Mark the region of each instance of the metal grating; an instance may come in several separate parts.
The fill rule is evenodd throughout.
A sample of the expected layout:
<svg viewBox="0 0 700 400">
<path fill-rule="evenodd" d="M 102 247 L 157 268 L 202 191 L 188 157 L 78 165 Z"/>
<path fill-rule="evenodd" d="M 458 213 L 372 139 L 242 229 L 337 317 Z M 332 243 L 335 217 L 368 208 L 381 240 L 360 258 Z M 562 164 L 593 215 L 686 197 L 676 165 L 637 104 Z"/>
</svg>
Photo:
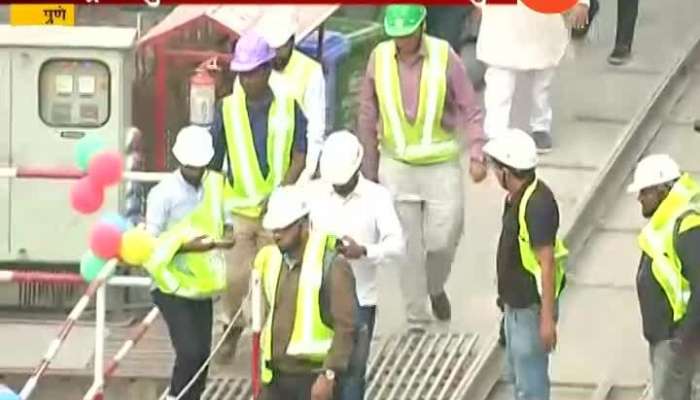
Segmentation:
<svg viewBox="0 0 700 400">
<path fill-rule="evenodd" d="M 209 380 L 206 388 L 200 399 L 203 400 L 248 400 L 252 399 L 252 388 L 250 379 L 246 378 L 215 378 Z"/>
<path fill-rule="evenodd" d="M 474 357 L 472 353 L 478 336 L 471 334 L 441 333 L 408 333 L 390 337 L 384 344 L 369 366 L 366 399 L 379 400 L 440 400 L 449 398 L 457 388 L 458 379 L 467 373 L 470 364 Z"/>
</svg>

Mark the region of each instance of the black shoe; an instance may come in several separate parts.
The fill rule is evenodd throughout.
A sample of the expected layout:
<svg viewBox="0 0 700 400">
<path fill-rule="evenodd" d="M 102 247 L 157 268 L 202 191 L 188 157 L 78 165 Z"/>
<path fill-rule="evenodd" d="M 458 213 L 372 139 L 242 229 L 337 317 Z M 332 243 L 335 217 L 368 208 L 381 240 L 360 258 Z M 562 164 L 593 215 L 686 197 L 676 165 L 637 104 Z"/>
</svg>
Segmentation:
<svg viewBox="0 0 700 400">
<path fill-rule="evenodd" d="M 438 320 L 443 321 L 449 321 L 451 318 L 451 307 L 450 302 L 445 292 L 439 294 L 434 296 L 430 296 L 431 307 L 434 315 Z"/>
<path fill-rule="evenodd" d="M 551 136 L 548 132 L 542 131 L 537 131 L 532 133 L 532 137 L 535 142 L 537 149 L 538 153 L 542 154 L 549 153 L 552 149 L 552 140 Z"/>
<path fill-rule="evenodd" d="M 631 49 L 628 47 L 616 47 L 609 56 L 607 60 L 609 64 L 616 66 L 620 66 L 628 63 L 631 59 Z"/>
<path fill-rule="evenodd" d="M 694 121 L 694 129 L 696 132 L 700 132 L 700 119 L 698 119 Z"/>
</svg>

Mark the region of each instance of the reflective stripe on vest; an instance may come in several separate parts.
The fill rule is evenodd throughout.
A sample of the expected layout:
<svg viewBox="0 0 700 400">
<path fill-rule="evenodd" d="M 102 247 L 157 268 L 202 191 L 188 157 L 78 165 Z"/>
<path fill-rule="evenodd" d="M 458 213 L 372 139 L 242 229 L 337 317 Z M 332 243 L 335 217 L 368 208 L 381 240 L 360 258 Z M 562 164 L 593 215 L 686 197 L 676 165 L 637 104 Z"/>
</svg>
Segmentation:
<svg viewBox="0 0 700 400">
<path fill-rule="evenodd" d="M 316 61 L 298 50 L 294 49 L 287 65 L 284 70 L 275 74 L 271 75 L 271 79 L 280 80 L 284 80 L 283 84 L 289 85 L 293 96 L 305 113 L 308 111 L 305 108 L 305 94 L 309 84 L 312 75 L 317 69 L 321 69 L 321 65 Z"/>
<path fill-rule="evenodd" d="M 383 132 L 381 146 L 392 158 L 413 164 L 431 164 L 458 158 L 459 146 L 453 133 L 445 131 L 441 125 L 447 89 L 447 73 L 449 50 L 448 42 L 423 34 L 423 40 L 428 52 L 422 67 L 417 113 L 412 125 L 407 119 L 403 107 L 395 44 L 393 40 L 381 43 L 377 46 L 375 54 L 375 87 L 382 119 Z"/>
<path fill-rule="evenodd" d="M 700 210 L 700 187 L 689 175 L 684 174 L 676 183 L 657 209 L 647 225 L 643 228 L 638 238 L 639 245 L 644 253 L 652 259 L 651 269 L 652 274 L 663 290 L 670 305 L 673 313 L 673 321 L 677 322 L 683 318 L 686 313 L 690 294 L 690 288 L 689 283 L 682 273 L 682 265 L 676 250 L 674 240 L 676 224 L 679 218 L 690 210 Z M 689 217 L 684 219 L 680 231 L 682 232 L 700 225 L 700 220 L 696 217 Z"/>
<path fill-rule="evenodd" d="M 304 258 L 301 267 L 297 297 L 296 311 L 291 338 L 286 351 L 288 355 L 313 362 L 322 362 L 325 358 L 331 345 L 333 337 L 333 330 L 324 324 L 321 317 L 320 302 L 320 292 L 323 275 L 323 260 L 330 236 L 319 233 L 311 232 L 304 251 Z M 261 336 L 261 343 L 263 355 L 262 372 L 262 379 L 266 384 L 272 380 L 272 371 L 267 367 L 272 358 L 272 329 L 280 270 L 283 266 L 283 257 L 277 246 L 269 245 L 260 250 L 253 265 L 261 272 L 263 289 L 267 304 L 271 306 Z"/>
<path fill-rule="evenodd" d="M 542 273 L 540 264 L 530 242 L 530 236 L 526 218 L 526 212 L 528 203 L 538 184 L 538 180 L 536 178 L 526 189 L 520 202 L 518 211 L 519 233 L 519 244 L 521 260 L 524 268 L 527 271 L 533 276 L 536 282 L 538 292 L 542 297 Z M 561 239 L 556 238 L 554 247 L 555 269 L 555 298 L 558 298 L 561 292 L 566 269 L 566 263 L 568 256 L 568 251 Z"/>
<path fill-rule="evenodd" d="M 273 89 L 274 98 L 269 111 L 267 143 L 267 157 L 269 165 L 268 177 L 264 178 L 260 170 L 247 111 L 245 94 L 237 78 L 232 95 L 224 98 L 222 108 L 227 146 L 233 179 L 233 187 L 227 187 L 226 200 L 226 209 L 243 216 L 255 218 L 260 216 L 262 202 L 283 179 L 291 162 L 291 153 L 294 131 L 294 102 L 292 97 L 286 94 L 283 90 Z"/>
<path fill-rule="evenodd" d="M 159 290 L 163 292 L 189 298 L 203 298 L 210 297 L 224 290 L 226 286 L 226 267 L 223 252 L 217 249 L 202 253 L 178 253 L 180 246 L 195 237 L 201 235 L 207 235 L 216 240 L 221 239 L 224 228 L 223 215 L 224 211 L 223 202 L 224 177 L 220 174 L 212 171 L 207 171 L 203 179 L 204 196 L 202 202 L 187 216 L 163 233 L 158 237 L 155 251 L 149 260 L 144 264 L 144 268 L 148 271 Z"/>
</svg>

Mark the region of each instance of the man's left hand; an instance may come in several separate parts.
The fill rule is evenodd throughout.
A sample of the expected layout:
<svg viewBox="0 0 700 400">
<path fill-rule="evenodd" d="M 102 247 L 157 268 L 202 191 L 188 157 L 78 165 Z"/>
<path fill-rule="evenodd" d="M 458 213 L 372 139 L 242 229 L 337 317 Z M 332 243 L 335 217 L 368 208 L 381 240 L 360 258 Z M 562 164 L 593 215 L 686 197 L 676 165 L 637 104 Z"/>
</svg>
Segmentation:
<svg viewBox="0 0 700 400">
<path fill-rule="evenodd" d="M 486 178 L 487 170 L 485 163 L 482 161 L 475 160 L 471 160 L 470 163 L 469 172 L 473 181 L 476 183 L 478 183 L 482 181 Z"/>
<path fill-rule="evenodd" d="M 327 378 L 323 375 L 319 375 L 313 385 L 311 389 L 311 400 L 331 400 L 333 396 L 334 381 Z"/>
<path fill-rule="evenodd" d="M 588 16 L 589 6 L 579 3 L 571 9 L 569 16 L 569 20 L 571 27 L 577 29 L 581 29 L 585 28 L 588 23 Z"/>
<path fill-rule="evenodd" d="M 342 243 L 338 248 L 339 252 L 348 259 L 359 259 L 366 256 L 366 248 L 360 245 L 351 238 L 346 236 L 341 239 Z"/>
</svg>

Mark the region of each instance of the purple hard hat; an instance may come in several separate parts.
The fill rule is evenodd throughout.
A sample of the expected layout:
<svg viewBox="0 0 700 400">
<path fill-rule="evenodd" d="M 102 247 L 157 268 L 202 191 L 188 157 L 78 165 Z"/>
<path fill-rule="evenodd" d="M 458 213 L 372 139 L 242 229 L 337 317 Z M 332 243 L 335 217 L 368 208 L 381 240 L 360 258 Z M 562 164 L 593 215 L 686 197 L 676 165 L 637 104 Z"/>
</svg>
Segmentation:
<svg viewBox="0 0 700 400">
<path fill-rule="evenodd" d="M 238 72 L 248 72 L 272 60 L 275 56 L 275 52 L 262 37 L 257 34 L 252 32 L 248 32 L 241 36 L 236 43 L 233 58 L 230 65 L 231 71 Z"/>
</svg>

